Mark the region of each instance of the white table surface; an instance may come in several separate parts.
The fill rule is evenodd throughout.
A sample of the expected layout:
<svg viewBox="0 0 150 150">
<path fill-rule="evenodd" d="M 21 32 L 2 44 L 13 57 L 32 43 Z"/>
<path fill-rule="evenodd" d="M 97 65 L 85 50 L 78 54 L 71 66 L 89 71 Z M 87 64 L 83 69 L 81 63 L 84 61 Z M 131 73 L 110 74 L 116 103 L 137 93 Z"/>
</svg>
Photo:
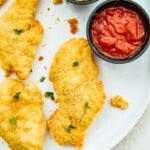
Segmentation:
<svg viewBox="0 0 150 150">
<path fill-rule="evenodd" d="M 111 150 L 150 150 L 150 103 L 149 105 L 144 113 L 136 125 L 126 137 L 116 146 Z"/>
</svg>

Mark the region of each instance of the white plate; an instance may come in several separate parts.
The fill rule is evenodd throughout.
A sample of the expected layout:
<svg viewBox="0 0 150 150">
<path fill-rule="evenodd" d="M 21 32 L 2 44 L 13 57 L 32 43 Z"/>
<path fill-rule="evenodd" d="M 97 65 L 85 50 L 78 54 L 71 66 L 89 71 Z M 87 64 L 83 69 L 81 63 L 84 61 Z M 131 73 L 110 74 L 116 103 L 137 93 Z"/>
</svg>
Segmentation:
<svg viewBox="0 0 150 150">
<path fill-rule="evenodd" d="M 83 150 L 106 150 L 110 149 L 115 145 L 131 130 L 138 120 L 144 111 L 150 100 L 150 48 L 137 60 L 133 62 L 128 64 L 120 65 L 111 64 L 98 59 L 95 55 L 95 58 L 99 67 L 99 79 L 103 80 L 107 94 L 107 98 L 106 103 L 102 112 L 98 115 L 88 131 Z M 38 83 L 41 76 L 48 76 L 49 69 L 45 70 L 43 66 L 49 67 L 58 48 L 60 44 L 72 37 L 86 37 L 85 31 L 87 19 L 90 13 L 96 5 L 103 1 L 101 0 L 94 4 L 86 6 L 80 6 L 69 4 L 64 3 L 59 6 L 54 6 L 50 0 L 41 0 L 38 11 L 37 16 L 43 25 L 45 30 L 45 32 L 43 40 L 39 46 L 39 49 L 33 65 L 33 71 L 29 78 L 35 81 L 43 93 L 47 90 L 53 90 L 52 83 L 48 81 L 48 77 L 44 83 Z M 129 107 L 124 111 L 111 107 L 109 103 L 109 98 L 116 94 L 120 94 L 124 96 L 129 102 Z M 74 148 L 70 146 L 59 146 L 51 136 L 47 133 L 45 142 L 42 150 L 73 150 Z M 77 17 L 79 21 L 79 32 L 73 36 L 69 31 L 69 27 L 66 21 L 67 18 Z M 43 97 L 45 102 L 44 107 L 45 114 L 47 119 L 52 113 L 56 107 L 55 103 Z M 150 0 L 137 0 L 149 13 L 150 11 L 149 7 L 150 5 Z M 10 0 L 6 5 L 1 8 L 0 13 L 1 13 L 11 4 L 12 0 Z M 7 150 L 6 145 L 0 141 L 0 150 Z M 4 72 L 0 69 L 0 81 L 4 80 Z M 39 56 L 44 56 L 44 60 L 41 62 L 37 61 Z M 56 20 L 60 17 L 60 21 Z M 53 29 L 49 29 L 50 26 Z M 47 10 L 50 8 L 50 11 Z"/>
</svg>

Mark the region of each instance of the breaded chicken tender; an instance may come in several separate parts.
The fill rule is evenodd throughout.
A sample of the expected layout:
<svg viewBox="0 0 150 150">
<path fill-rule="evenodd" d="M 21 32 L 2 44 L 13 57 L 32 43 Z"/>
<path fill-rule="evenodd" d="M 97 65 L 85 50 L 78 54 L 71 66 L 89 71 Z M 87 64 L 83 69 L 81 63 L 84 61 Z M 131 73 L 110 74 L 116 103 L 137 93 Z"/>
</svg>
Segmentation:
<svg viewBox="0 0 150 150">
<path fill-rule="evenodd" d="M 80 147 L 83 145 L 87 128 L 89 127 L 97 114 L 103 107 L 105 98 L 105 94 L 102 81 L 97 80 L 98 71 L 97 67 L 93 61 L 92 56 L 92 52 L 86 40 L 82 38 L 73 38 L 62 45 L 56 54 L 53 62 L 51 66 L 50 75 L 50 79 L 53 83 L 55 89 L 58 96 L 57 100 L 59 103 L 59 109 L 55 111 L 48 121 L 48 125 L 50 129 L 50 133 L 56 140 L 60 145 L 68 144 L 72 144 L 76 147 Z"/>
<path fill-rule="evenodd" d="M 39 0 L 14 0 L 14 1 L 10 7 L 4 13 L 0 19 L 0 57 L 2 64 L 1 64 L 3 69 L 7 72 L 15 72 L 17 75 L 19 79 L 26 79 L 28 76 L 32 67 L 32 64 L 36 53 L 37 47 L 39 43 L 41 40 L 43 33 L 43 29 L 41 25 L 38 21 L 34 19 L 34 15 L 36 10 L 37 5 Z"/>
<path fill-rule="evenodd" d="M 44 114 L 42 110 L 43 103 L 41 93 L 35 84 L 31 81 L 26 85 L 23 85 L 21 81 L 14 79 L 8 78 L 1 84 L 0 85 L 0 136 L 4 138 L 8 143 L 11 149 L 14 150 L 42 150 L 42 145 L 44 140 L 44 136 L 46 131 L 46 123 Z"/>
<path fill-rule="evenodd" d="M 96 79 L 98 75 L 98 70 L 96 65 L 93 61 L 92 57 L 92 53 L 91 49 L 88 44 L 86 40 L 82 38 L 78 38 L 74 39 L 74 38 L 66 42 L 62 45 L 61 46 L 54 58 L 53 62 L 51 66 L 49 78 L 52 81 L 57 94 L 65 94 L 63 93 L 69 90 L 69 91 L 72 89 L 78 89 L 79 86 L 83 83 L 88 81 L 92 81 Z M 77 66 L 76 64 L 77 62 Z"/>
</svg>

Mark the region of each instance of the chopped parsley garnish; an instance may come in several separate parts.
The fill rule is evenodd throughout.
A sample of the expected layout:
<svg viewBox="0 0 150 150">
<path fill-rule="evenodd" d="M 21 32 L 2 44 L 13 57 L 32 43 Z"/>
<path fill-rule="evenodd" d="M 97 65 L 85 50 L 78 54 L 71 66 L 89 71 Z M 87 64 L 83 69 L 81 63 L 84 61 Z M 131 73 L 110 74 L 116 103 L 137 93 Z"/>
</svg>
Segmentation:
<svg viewBox="0 0 150 150">
<path fill-rule="evenodd" d="M 49 97 L 53 100 L 55 100 L 54 93 L 52 92 L 47 91 L 46 93 L 45 91 L 45 97 Z"/>
<path fill-rule="evenodd" d="M 47 79 L 43 76 L 40 78 L 40 82 L 44 82 L 45 79 Z"/>
<path fill-rule="evenodd" d="M 17 92 L 13 97 L 13 98 L 18 99 L 19 99 L 19 97 L 21 93 L 22 92 Z"/>
<path fill-rule="evenodd" d="M 85 109 L 89 109 L 90 107 L 88 102 L 86 103 L 85 103 L 84 107 Z"/>
<path fill-rule="evenodd" d="M 32 68 L 31 70 L 30 68 L 30 72 L 33 72 Z"/>
<path fill-rule="evenodd" d="M 11 125 L 15 125 L 17 121 L 17 117 L 13 117 L 9 119 L 9 121 Z"/>
<path fill-rule="evenodd" d="M 74 61 L 76 62 L 73 62 L 72 67 L 75 67 L 79 65 L 78 61 Z"/>
<path fill-rule="evenodd" d="M 14 29 L 12 30 L 16 33 L 15 34 L 19 35 L 24 31 L 21 29 Z"/>
<path fill-rule="evenodd" d="M 69 134 L 71 131 L 71 130 L 75 128 L 71 123 L 67 128 L 66 130 Z"/>
</svg>

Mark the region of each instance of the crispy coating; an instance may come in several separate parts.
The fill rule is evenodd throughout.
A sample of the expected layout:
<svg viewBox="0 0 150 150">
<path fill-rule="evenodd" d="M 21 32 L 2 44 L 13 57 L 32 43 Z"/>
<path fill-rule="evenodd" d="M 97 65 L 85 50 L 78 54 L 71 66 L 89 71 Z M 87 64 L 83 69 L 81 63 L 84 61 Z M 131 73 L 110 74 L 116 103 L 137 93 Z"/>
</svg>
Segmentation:
<svg viewBox="0 0 150 150">
<path fill-rule="evenodd" d="M 112 97 L 110 102 L 113 107 L 115 107 L 119 108 L 123 110 L 127 108 L 128 107 L 128 103 L 122 96 L 118 95 L 117 95 L 113 97 Z"/>
<path fill-rule="evenodd" d="M 84 82 L 91 81 L 97 78 L 98 74 L 98 70 L 96 65 L 93 61 L 92 57 L 92 53 L 91 49 L 88 44 L 86 40 L 82 38 L 78 38 L 74 39 L 74 38 L 66 42 L 62 45 L 61 46 L 54 58 L 53 62 L 51 66 L 49 78 L 52 81 L 57 94 L 64 94 L 69 88 L 69 92 L 72 89 L 76 89 Z M 75 67 L 73 67 L 73 63 L 77 61 L 79 64 L 79 65 Z"/>
<path fill-rule="evenodd" d="M 4 138 L 8 143 L 11 149 L 14 150 L 42 150 L 42 146 L 46 129 L 46 124 L 45 117 L 42 110 L 43 103 L 41 93 L 34 83 L 31 81 L 26 85 L 24 86 L 21 81 L 9 78 L 8 78 L 1 84 L 0 85 L 0 136 Z M 19 98 L 15 97 L 16 93 L 17 93 L 20 92 Z M 16 122 L 12 122 L 15 120 L 9 121 L 13 118 L 16 118 Z"/>
<path fill-rule="evenodd" d="M 48 121 L 48 125 L 50 129 L 50 133 L 56 140 L 60 145 L 68 144 L 72 144 L 76 147 L 81 147 L 84 141 L 87 128 L 90 126 L 96 115 L 102 108 L 104 104 L 105 94 L 102 81 L 97 80 L 98 69 L 92 59 L 92 52 L 86 40 L 82 38 L 74 38 L 64 43 L 60 48 L 56 54 L 53 62 L 51 66 L 50 75 L 50 80 L 52 81 L 57 94 L 58 94 L 59 109 L 55 111 Z M 74 66 L 74 62 L 78 62 L 78 65 Z"/>
<path fill-rule="evenodd" d="M 39 43 L 41 40 L 43 33 L 43 29 L 41 25 L 38 21 L 34 19 L 34 15 L 39 0 L 14 0 L 14 1 L 10 7 L 4 13 L 0 19 L 0 58 L 2 62 L 2 68 L 7 72 L 15 72 L 17 75 L 19 79 L 26 79 L 28 76 L 32 67 L 32 64 L 36 53 L 37 47 Z"/>
</svg>

